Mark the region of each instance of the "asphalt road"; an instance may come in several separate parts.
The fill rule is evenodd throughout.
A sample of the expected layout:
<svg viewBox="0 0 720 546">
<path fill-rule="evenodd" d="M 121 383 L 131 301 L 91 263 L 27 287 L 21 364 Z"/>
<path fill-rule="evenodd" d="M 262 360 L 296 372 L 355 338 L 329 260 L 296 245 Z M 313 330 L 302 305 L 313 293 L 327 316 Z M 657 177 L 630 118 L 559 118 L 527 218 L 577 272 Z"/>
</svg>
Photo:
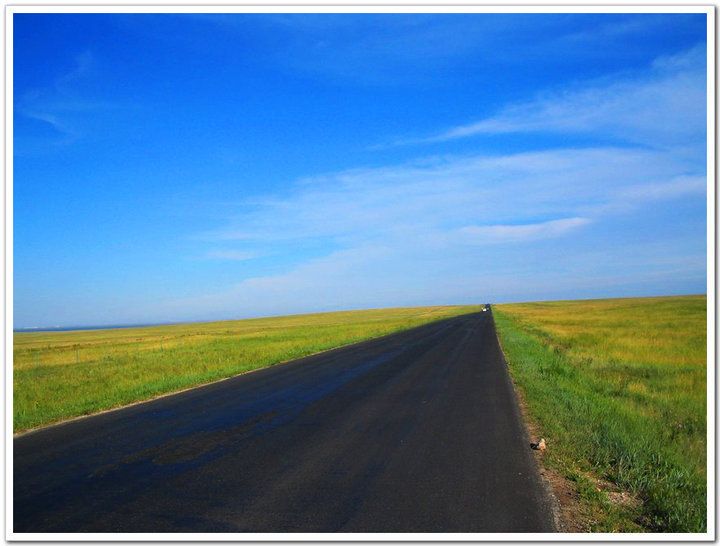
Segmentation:
<svg viewBox="0 0 720 546">
<path fill-rule="evenodd" d="M 269 368 L 135 406 L 42 429 L 14 438 L 13 532 L 553 532 L 552 516 L 522 424 L 513 391 L 499 348 L 490 312 L 462 316 Z"/>
</svg>

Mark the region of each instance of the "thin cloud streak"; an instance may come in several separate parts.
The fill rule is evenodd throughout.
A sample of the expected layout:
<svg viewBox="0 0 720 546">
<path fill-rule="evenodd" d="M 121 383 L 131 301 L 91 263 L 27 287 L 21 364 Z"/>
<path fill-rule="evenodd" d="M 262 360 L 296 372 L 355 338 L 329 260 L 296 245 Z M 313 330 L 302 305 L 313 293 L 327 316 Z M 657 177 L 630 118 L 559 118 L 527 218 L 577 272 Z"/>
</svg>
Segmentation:
<svg viewBox="0 0 720 546">
<path fill-rule="evenodd" d="M 494 244 L 531 241 L 540 239 L 558 237 L 566 234 L 572 230 L 588 224 L 592 221 L 587 218 L 576 217 L 572 218 L 566 218 L 531 224 L 511 225 L 467 226 L 460 229 L 457 233 L 460 237 L 465 238 L 470 242 L 477 244 Z"/>
<path fill-rule="evenodd" d="M 75 57 L 73 69 L 59 76 L 48 86 L 31 90 L 20 97 L 15 105 L 15 112 L 27 118 L 42 122 L 50 126 L 61 137 L 52 144 L 59 147 L 73 143 L 83 136 L 83 117 L 117 107 L 115 103 L 88 97 L 83 90 L 84 85 L 92 79 L 96 63 L 95 58 L 91 52 L 85 51 Z"/>
<path fill-rule="evenodd" d="M 207 253 L 206 257 L 210 259 L 231 260 L 241 261 L 248 260 L 258 257 L 257 253 L 252 252 L 248 252 L 228 250 L 212 250 Z"/>
<path fill-rule="evenodd" d="M 533 132 L 591 133 L 611 136 L 635 143 L 657 146 L 678 145 L 690 139 L 704 139 L 706 132 L 706 64 L 704 44 L 675 56 L 657 58 L 648 72 L 632 78 L 618 76 L 613 81 L 600 83 L 561 93 L 546 94 L 531 101 L 507 107 L 495 116 L 476 122 L 451 128 L 435 136 L 397 141 L 394 145 L 405 145 L 443 142 L 481 135 Z"/>
<path fill-rule="evenodd" d="M 300 181 L 285 198 L 253 199 L 247 207 L 240 206 L 235 217 L 223 228 L 202 234 L 198 237 L 214 241 L 275 242 L 328 238 L 342 244 L 352 244 L 380 238 L 385 239 L 409 232 L 426 234 L 437 231 L 451 231 L 470 225 L 536 223 L 539 215 L 544 221 L 575 217 L 591 218 L 617 208 L 635 208 L 650 200 L 704 195 L 702 166 L 653 150 L 618 148 L 589 148 L 556 150 L 495 156 L 466 156 L 438 158 L 385 168 L 352 170 Z"/>
</svg>

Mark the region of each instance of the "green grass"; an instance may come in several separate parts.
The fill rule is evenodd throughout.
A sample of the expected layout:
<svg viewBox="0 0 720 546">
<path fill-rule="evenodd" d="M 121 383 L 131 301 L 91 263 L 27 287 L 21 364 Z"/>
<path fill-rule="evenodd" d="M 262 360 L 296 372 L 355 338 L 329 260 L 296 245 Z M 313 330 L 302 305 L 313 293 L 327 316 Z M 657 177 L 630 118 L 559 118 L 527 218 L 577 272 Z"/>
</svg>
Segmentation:
<svg viewBox="0 0 720 546">
<path fill-rule="evenodd" d="M 437 320 L 479 310 L 479 306 L 447 306 L 441 307 L 405 308 L 313 314 L 258 319 L 139 328 L 61 332 L 13 333 L 13 430 L 17 432 L 78 416 L 116 407 L 289 360 L 332 348 L 372 338 Z"/>
<path fill-rule="evenodd" d="M 513 377 L 525 399 L 529 411 L 549 443 L 544 461 L 576 483 L 583 503 L 594 519 L 593 532 L 628 531 L 706 532 L 707 401 L 706 396 L 706 296 L 685 296 L 681 297 L 644 298 L 496 305 L 494 313 L 499 336 Z M 598 479 L 609 482 L 621 490 L 628 491 L 641 501 L 639 506 L 623 506 L 609 502 L 608 496 L 592 484 Z"/>
</svg>

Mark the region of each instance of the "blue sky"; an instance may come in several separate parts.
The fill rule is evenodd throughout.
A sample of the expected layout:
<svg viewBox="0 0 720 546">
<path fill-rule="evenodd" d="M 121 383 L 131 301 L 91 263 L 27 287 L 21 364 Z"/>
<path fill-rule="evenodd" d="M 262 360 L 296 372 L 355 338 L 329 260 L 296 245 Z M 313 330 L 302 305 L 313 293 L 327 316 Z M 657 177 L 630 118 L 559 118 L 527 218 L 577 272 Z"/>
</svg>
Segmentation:
<svg viewBox="0 0 720 546">
<path fill-rule="evenodd" d="M 15 14 L 13 42 L 13 238 L 14 327 L 91 325 L 233 318 L 355 308 L 697 293 L 706 291 L 706 14 Z"/>
</svg>

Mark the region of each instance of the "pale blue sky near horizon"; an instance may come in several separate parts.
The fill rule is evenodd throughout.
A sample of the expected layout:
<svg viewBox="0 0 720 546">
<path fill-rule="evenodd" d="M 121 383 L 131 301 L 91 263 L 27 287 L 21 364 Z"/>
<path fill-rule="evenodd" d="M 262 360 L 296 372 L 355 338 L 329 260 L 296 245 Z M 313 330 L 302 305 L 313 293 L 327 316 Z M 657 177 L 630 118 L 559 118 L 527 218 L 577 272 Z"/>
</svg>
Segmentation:
<svg viewBox="0 0 720 546">
<path fill-rule="evenodd" d="M 359 308 L 705 293 L 707 282 L 707 125 L 706 14 L 17 14 L 13 15 L 13 321 L 14 328 L 212 320 Z"/>
</svg>

